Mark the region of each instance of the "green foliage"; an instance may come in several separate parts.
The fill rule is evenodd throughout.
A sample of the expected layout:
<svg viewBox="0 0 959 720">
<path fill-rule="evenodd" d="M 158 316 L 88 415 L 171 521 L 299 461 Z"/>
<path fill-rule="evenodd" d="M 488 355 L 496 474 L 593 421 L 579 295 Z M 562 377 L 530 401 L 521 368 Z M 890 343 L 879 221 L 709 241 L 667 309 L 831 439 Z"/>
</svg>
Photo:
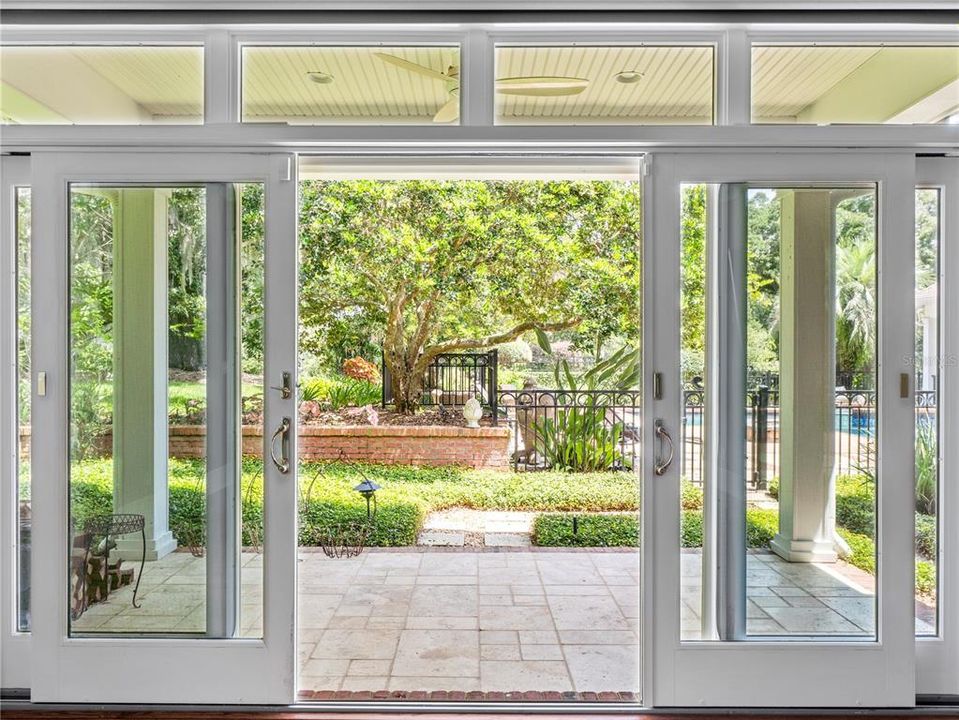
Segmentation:
<svg viewBox="0 0 959 720">
<path fill-rule="evenodd" d="M 336 381 L 323 377 L 312 378 L 302 381 L 300 385 L 300 400 L 305 402 L 316 401 L 318 402 L 327 397 L 331 385 Z"/>
<path fill-rule="evenodd" d="M 359 407 L 379 404 L 382 399 L 382 389 L 380 384 L 361 380 L 355 380 L 348 378 L 314 378 L 302 383 L 301 390 L 301 401 L 315 401 L 335 411 L 347 407 Z"/>
<path fill-rule="evenodd" d="M 31 201 L 32 196 L 30 188 L 21 187 L 16 189 L 16 275 L 17 279 L 16 300 L 16 320 L 19 415 L 20 424 L 30 425 L 30 397 L 32 384 L 30 371 L 31 323 Z"/>
<path fill-rule="evenodd" d="M 542 442 L 543 455 L 548 466 L 554 469 L 572 472 L 591 472 L 611 469 L 616 464 L 624 425 L 617 421 L 608 426 L 606 421 L 607 409 L 590 396 L 585 407 L 560 408 L 555 411 L 556 418 L 545 418 L 534 423 L 538 446 Z"/>
<path fill-rule="evenodd" d="M 705 350 L 706 244 L 707 233 L 706 204 L 707 187 L 703 185 L 686 185 L 682 187 L 681 210 L 681 346 L 688 356 L 684 358 L 684 365 L 688 365 L 690 374 L 686 379 L 694 375 L 702 375 L 701 365 Z"/>
<path fill-rule="evenodd" d="M 935 564 L 931 562 L 923 560 L 918 560 L 915 565 L 916 581 L 916 592 L 921 595 L 926 596 L 931 596 L 935 594 L 937 586 L 937 569 Z"/>
<path fill-rule="evenodd" d="M 870 242 L 837 247 L 836 266 L 837 299 L 836 336 L 837 368 L 866 371 L 874 366 L 877 322 L 876 305 L 876 264 L 875 245 Z"/>
<path fill-rule="evenodd" d="M 836 519 L 837 525 L 851 532 L 873 538 L 875 533 L 876 504 L 874 483 L 861 476 L 851 476 L 847 475 L 838 477 L 836 483 Z"/>
<path fill-rule="evenodd" d="M 767 548 L 778 531 L 778 523 L 779 517 L 777 509 L 757 508 L 746 508 L 746 540 L 748 548 Z"/>
<path fill-rule="evenodd" d="M 530 344 L 520 338 L 511 342 L 498 345 L 497 348 L 498 366 L 499 370 L 524 365 L 532 360 L 532 352 Z"/>
<path fill-rule="evenodd" d="M 241 365 L 245 373 L 263 374 L 264 337 L 263 329 L 264 321 L 264 221 L 263 197 L 264 187 L 260 182 L 241 185 L 241 241 L 239 261 L 240 271 Z"/>
<path fill-rule="evenodd" d="M 681 547 L 686 548 L 699 548 L 703 547 L 703 516 L 701 511 L 683 511 L 681 514 Z"/>
<path fill-rule="evenodd" d="M 683 510 L 701 511 L 703 507 L 704 494 L 702 489 L 685 479 L 681 480 L 681 506 Z"/>
<path fill-rule="evenodd" d="M 844 559 L 852 565 L 861 569 L 871 574 L 875 574 L 876 553 L 875 544 L 872 538 L 866 535 L 853 532 L 842 527 L 838 527 L 837 532 L 850 547 L 850 555 Z"/>
<path fill-rule="evenodd" d="M 933 560 L 937 557 L 938 543 L 938 536 L 937 518 L 926 514 L 916 513 L 915 519 L 916 531 L 916 537 L 915 541 L 917 554 L 928 560 Z"/>
<path fill-rule="evenodd" d="M 378 507 L 375 532 L 368 542 L 378 546 L 412 545 L 427 511 L 456 507 L 509 510 L 582 512 L 597 511 L 638 511 L 637 479 L 630 473 L 607 473 L 575 474 L 546 472 L 523 474 L 486 470 L 471 470 L 453 467 L 423 468 L 404 466 L 381 466 L 334 463 L 308 464 L 300 466 L 301 489 L 300 542 L 307 545 L 317 542 L 330 526 L 366 518 L 366 502 L 352 489 L 367 475 L 383 487 L 377 494 Z M 200 460 L 169 460 L 170 527 L 184 546 L 202 537 L 205 520 L 204 462 Z M 111 512 L 113 479 L 111 459 L 76 462 L 71 467 L 71 513 L 78 526 L 91 515 Z M 243 460 L 242 494 L 243 540 L 246 545 L 262 537 L 262 463 L 254 459 Z"/>
<path fill-rule="evenodd" d="M 596 338 L 637 337 L 639 329 L 635 303 L 640 285 L 639 244 L 641 217 L 637 183 L 608 181 L 353 181 L 309 181 L 301 184 L 301 320 L 307 329 L 300 341 L 304 350 L 321 354 L 351 346 L 352 354 L 373 357 L 355 346 L 367 342 L 384 345 L 384 359 L 396 384 L 393 396 L 418 400 L 424 369 L 436 353 L 491 346 L 516 339 L 534 327 L 572 327 L 578 342 L 591 346 Z"/>
<path fill-rule="evenodd" d="M 775 499 L 779 499 L 780 480 L 781 479 L 777 476 L 770 478 L 767 482 L 767 492 L 769 496 Z"/>
<path fill-rule="evenodd" d="M 938 490 L 938 461 L 937 428 L 932 422 L 921 422 L 916 425 L 916 511 L 932 516 L 936 514 Z"/>
<path fill-rule="evenodd" d="M 554 417 L 546 417 L 535 422 L 536 446 L 541 449 L 548 467 L 573 472 L 607 471 L 623 461 L 620 445 L 626 426 L 609 411 L 614 399 L 611 394 L 590 394 L 581 396 L 582 402 L 570 407 L 556 408 Z M 640 379 L 640 354 L 636 351 L 624 345 L 609 357 L 597 363 L 579 377 L 574 376 L 566 359 L 556 360 L 554 366 L 555 387 L 560 390 L 594 392 L 601 389 L 628 390 L 634 388 Z"/>
<path fill-rule="evenodd" d="M 380 403 L 382 398 L 381 386 L 375 383 L 359 380 L 348 380 L 333 385 L 328 389 L 327 399 L 334 410 L 349 406 L 364 406 Z"/>
<path fill-rule="evenodd" d="M 603 514 L 576 515 L 565 513 L 563 514 L 540 514 L 534 520 L 532 541 L 534 545 L 553 547 L 639 547 L 639 521 L 637 515 Z M 573 524 L 574 516 L 576 520 L 576 533 Z"/>
</svg>

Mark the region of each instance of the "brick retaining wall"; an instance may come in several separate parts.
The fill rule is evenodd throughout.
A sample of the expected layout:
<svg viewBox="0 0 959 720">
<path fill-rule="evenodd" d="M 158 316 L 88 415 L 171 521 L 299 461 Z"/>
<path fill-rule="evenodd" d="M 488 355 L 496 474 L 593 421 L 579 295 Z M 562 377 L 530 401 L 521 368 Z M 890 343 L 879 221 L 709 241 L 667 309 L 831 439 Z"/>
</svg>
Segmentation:
<svg viewBox="0 0 959 720">
<path fill-rule="evenodd" d="M 449 426 L 304 426 L 299 429 L 299 457 L 303 460 L 328 460 L 340 458 L 377 463 L 432 466 L 453 465 L 481 468 L 507 469 L 509 465 L 509 430 L 505 427 L 483 427 L 474 429 Z M 170 426 L 168 436 L 170 457 L 199 458 L 204 456 L 206 428 L 202 426 Z M 242 431 L 242 453 L 247 456 L 261 456 L 264 441 L 261 427 L 243 426 Z M 21 455 L 25 456 L 29 449 L 30 427 L 20 428 Z M 111 438 L 108 432 L 102 438 L 102 447 L 111 448 Z"/>
</svg>

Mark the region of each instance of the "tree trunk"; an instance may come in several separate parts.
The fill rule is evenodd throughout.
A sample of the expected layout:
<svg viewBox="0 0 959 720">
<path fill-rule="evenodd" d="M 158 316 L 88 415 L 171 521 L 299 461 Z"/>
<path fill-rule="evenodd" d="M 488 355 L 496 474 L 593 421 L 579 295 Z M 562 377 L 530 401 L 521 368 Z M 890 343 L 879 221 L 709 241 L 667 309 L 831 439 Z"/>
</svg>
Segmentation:
<svg viewBox="0 0 959 720">
<path fill-rule="evenodd" d="M 409 415 L 415 414 L 421 402 L 426 368 L 422 365 L 419 348 L 410 347 L 401 333 L 397 332 L 388 334 L 384 343 L 384 361 L 389 371 L 391 383 L 392 397 L 395 408 L 398 413 Z"/>
<path fill-rule="evenodd" d="M 423 386 L 423 379 L 422 375 L 406 367 L 404 363 L 399 366 L 392 366 L 387 362 L 391 375 L 393 400 L 397 412 L 402 414 L 409 415 L 415 414 L 421 402 Z"/>
</svg>

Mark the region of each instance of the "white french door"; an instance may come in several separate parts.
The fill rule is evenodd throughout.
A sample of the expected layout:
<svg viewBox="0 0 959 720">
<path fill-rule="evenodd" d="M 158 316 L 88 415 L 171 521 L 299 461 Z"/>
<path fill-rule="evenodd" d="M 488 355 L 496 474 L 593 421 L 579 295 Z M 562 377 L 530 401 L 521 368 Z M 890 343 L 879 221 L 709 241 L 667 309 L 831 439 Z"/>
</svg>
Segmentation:
<svg viewBox="0 0 959 720">
<path fill-rule="evenodd" d="M 906 154 L 805 153 L 657 155 L 654 160 L 647 254 L 656 288 L 646 360 L 654 390 L 645 440 L 659 455 L 646 471 L 644 518 L 653 553 L 646 566 L 646 684 L 656 706 L 907 706 L 915 703 L 915 642 L 913 626 L 914 401 L 912 389 L 915 328 L 913 277 L 915 161 Z M 854 494 L 861 510 L 855 525 L 837 505 L 837 493 Z M 764 261 L 773 281 L 760 285 L 749 269 Z M 848 376 L 833 375 L 840 365 L 850 367 Z M 761 383 L 761 403 L 749 398 Z M 859 310 L 857 325 L 846 322 Z"/>
<path fill-rule="evenodd" d="M 959 307 L 959 157 L 917 158 L 916 167 L 917 215 L 926 210 L 927 225 L 917 222 L 917 236 L 931 238 L 934 247 L 926 247 L 932 277 L 917 283 L 917 292 L 927 307 L 917 307 L 917 319 L 922 328 L 922 353 L 916 353 L 916 373 L 928 388 L 927 394 L 933 398 L 930 427 L 935 427 L 936 481 L 935 500 L 937 539 L 933 561 L 937 574 L 934 612 L 917 638 L 917 693 L 927 695 L 959 695 L 959 574 L 956 555 L 959 548 L 959 487 L 956 481 L 956 470 L 959 466 L 959 445 L 946 439 L 956 438 L 959 428 L 959 327 L 955 313 L 945 309 Z"/>
<path fill-rule="evenodd" d="M 295 531 L 296 469 L 296 428 L 296 173 L 293 158 L 287 155 L 38 153 L 33 156 L 32 401 L 33 640 L 32 699 L 39 702 L 290 703 L 294 697 Z M 262 416 L 262 467 L 241 458 L 241 415 Z M 241 374 L 240 345 L 255 344 L 260 381 Z M 168 299 L 175 293 L 191 295 L 194 312 L 174 316 Z M 262 505 L 262 525 L 240 507 L 256 496 Z"/>
</svg>

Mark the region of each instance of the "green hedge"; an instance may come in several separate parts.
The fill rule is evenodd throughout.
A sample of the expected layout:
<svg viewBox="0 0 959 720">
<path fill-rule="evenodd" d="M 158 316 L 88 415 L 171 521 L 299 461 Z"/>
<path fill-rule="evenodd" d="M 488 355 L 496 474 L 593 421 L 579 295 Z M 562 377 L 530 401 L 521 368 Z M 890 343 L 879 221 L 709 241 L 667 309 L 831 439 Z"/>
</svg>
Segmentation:
<svg viewBox="0 0 959 720">
<path fill-rule="evenodd" d="M 541 512 L 534 524 L 534 543 L 545 546 L 636 546 L 640 524 L 635 513 L 639 508 L 637 481 L 632 473 L 520 473 L 470 470 L 452 467 L 429 468 L 316 463 L 300 465 L 300 544 L 316 545 L 329 527 L 366 519 L 365 501 L 352 489 L 366 475 L 380 484 L 376 529 L 369 543 L 378 546 L 412 546 L 427 512 L 454 507 Z M 854 477 L 841 477 L 837 482 L 837 521 L 840 533 L 853 550 L 847 561 L 868 572 L 875 573 L 873 485 Z M 203 522 L 205 510 L 204 465 L 200 460 L 170 459 L 169 464 L 170 525 L 176 534 Z M 98 459 L 75 464 L 71 471 L 71 508 L 77 525 L 91 515 L 112 512 L 112 460 Z M 243 462 L 242 494 L 243 542 L 249 545 L 262 538 L 262 463 L 249 458 Z M 916 565 L 917 591 L 928 595 L 935 586 L 935 568 L 936 526 L 934 517 L 917 513 L 917 551 L 921 558 Z M 682 486 L 681 542 L 684 548 L 703 547 L 702 490 L 685 481 Z M 779 527 L 776 509 L 748 508 L 746 515 L 747 545 L 752 548 L 767 547 Z M 581 513 L 577 536 L 572 533 L 572 513 Z M 178 536 L 180 543 L 189 544 L 190 538 Z"/>
<path fill-rule="evenodd" d="M 916 552 L 923 558 L 927 560 L 931 560 L 935 558 L 937 553 L 937 526 L 936 517 L 916 512 Z"/>
<path fill-rule="evenodd" d="M 412 545 L 426 515 L 429 511 L 457 507 L 480 509 L 540 511 L 636 511 L 639 507 L 637 479 L 630 473 L 519 473 L 446 467 L 424 468 L 405 466 L 359 466 L 341 463 L 309 463 L 300 466 L 301 544 L 316 544 L 327 528 L 366 516 L 366 503 L 352 488 L 368 476 L 383 487 L 377 494 L 378 507 L 376 529 L 369 543 L 380 546 Z M 170 525 L 172 530 L 202 523 L 205 510 L 204 463 L 199 460 L 170 459 L 169 464 Z M 73 466 L 71 480 L 73 518 L 79 523 L 89 515 L 112 512 L 112 463 L 110 459 L 88 460 Z M 249 458 L 244 460 L 241 490 L 243 502 L 244 544 L 262 537 L 262 463 Z M 178 537 L 179 541 L 189 544 L 189 538 Z"/>
<path fill-rule="evenodd" d="M 532 541 L 534 545 L 550 547 L 637 547 L 639 543 L 639 526 L 638 517 L 634 514 L 594 514 L 578 515 L 570 513 L 554 514 L 539 514 L 534 521 Z M 573 518 L 577 518 L 577 527 L 574 533 Z"/>
<path fill-rule="evenodd" d="M 596 514 L 576 515 L 572 513 L 552 513 L 538 515 L 534 521 L 533 540 L 534 545 L 551 546 L 631 547 L 638 545 L 639 529 L 639 520 L 636 515 L 608 514 Z M 766 547 L 774 536 L 778 526 L 778 517 L 775 510 L 749 509 L 746 514 L 747 544 L 750 548 Z M 681 520 L 681 545 L 685 548 L 696 548 L 703 546 L 703 524 L 701 511 L 683 510 Z M 578 533 L 573 533 L 573 516 L 578 517 Z"/>
</svg>

